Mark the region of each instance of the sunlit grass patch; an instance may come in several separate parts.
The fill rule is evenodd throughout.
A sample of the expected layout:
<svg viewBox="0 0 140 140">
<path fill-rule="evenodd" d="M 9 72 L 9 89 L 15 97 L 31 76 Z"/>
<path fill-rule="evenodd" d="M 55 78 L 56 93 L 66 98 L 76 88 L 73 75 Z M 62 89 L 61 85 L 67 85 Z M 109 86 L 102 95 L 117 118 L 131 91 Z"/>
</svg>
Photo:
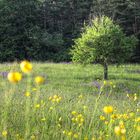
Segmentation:
<svg viewBox="0 0 140 140">
<path fill-rule="evenodd" d="M 83 67 L 79 65 L 67 64 L 37 63 L 29 64 L 32 65 L 32 70 L 30 69 L 28 73 L 22 72 L 18 64 L 3 64 L 0 68 L 1 72 L 7 72 L 6 76 L 0 75 L 1 82 L 0 85 L 1 98 L 0 105 L 0 117 L 1 121 L 0 130 L 0 139 L 17 140 L 25 139 L 26 140 L 32 139 L 37 140 L 71 140 L 75 139 L 84 140 L 116 140 L 133 140 L 139 140 L 140 136 L 140 109 L 139 94 L 140 88 L 139 83 L 140 75 L 137 73 L 132 71 L 140 69 L 140 65 L 125 65 L 120 67 L 110 66 L 109 76 L 110 80 L 106 81 L 102 80 L 102 68 L 98 65 L 90 65 Z M 9 81 L 7 77 L 9 72 L 20 72 L 23 77 L 19 80 L 15 81 L 15 77 L 9 77 L 14 79 Z M 131 68 L 132 73 L 128 72 Z"/>
</svg>

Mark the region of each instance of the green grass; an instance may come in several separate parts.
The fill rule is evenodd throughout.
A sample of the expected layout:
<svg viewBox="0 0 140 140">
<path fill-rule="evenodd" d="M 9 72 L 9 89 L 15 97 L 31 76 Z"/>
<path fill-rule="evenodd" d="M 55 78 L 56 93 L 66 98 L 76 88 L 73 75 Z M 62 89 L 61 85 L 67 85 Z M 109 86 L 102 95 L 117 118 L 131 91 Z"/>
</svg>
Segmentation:
<svg viewBox="0 0 140 140">
<path fill-rule="evenodd" d="M 41 140 L 92 140 L 92 138 L 99 140 L 123 140 L 122 136 L 116 136 L 114 132 L 114 127 L 119 125 L 119 121 L 123 121 L 127 133 L 123 135 L 128 140 L 140 140 L 140 132 L 136 129 L 140 124 L 140 120 L 135 122 L 140 115 L 139 110 L 140 77 L 140 65 L 123 65 L 119 67 L 113 66 L 109 66 L 109 79 L 105 85 L 102 79 L 103 68 L 99 65 L 93 65 L 83 66 L 71 64 L 36 63 L 33 63 L 33 70 L 30 76 L 23 74 L 23 79 L 17 84 L 13 84 L 8 82 L 7 78 L 1 76 L 0 90 L 1 94 L 0 103 L 0 118 L 1 122 L 0 129 L 0 139 L 5 140 Z M 0 72 L 18 71 L 20 71 L 18 64 L 0 64 Z M 111 113 L 110 115 L 104 114 L 103 107 L 108 105 L 113 106 L 114 110 L 113 114 L 118 114 L 119 118 L 115 119 L 110 119 Z M 43 85 L 37 86 L 34 83 L 34 77 L 40 75 L 45 77 L 46 81 Z M 75 123 L 71 120 L 76 118 L 70 113 L 75 110 L 77 114 L 82 114 L 83 123 L 77 122 Z M 54 96 L 55 94 L 63 98 L 59 103 L 56 102 L 52 103 L 48 98 Z M 27 91 L 31 91 L 31 97 L 27 97 L 23 94 Z M 101 122 L 100 115 L 105 116 L 106 120 Z M 3 137 L 2 133 L 5 129 L 7 136 Z M 96 84 L 101 85 L 101 89 L 96 88 Z M 135 92 L 138 99 L 134 102 Z M 135 116 L 129 116 L 133 112 Z M 36 91 L 32 90 L 36 87 Z M 126 97 L 128 93 L 130 97 Z M 41 107 L 36 108 L 37 105 Z M 78 134 L 78 138 L 73 138 L 77 136 Z"/>
</svg>

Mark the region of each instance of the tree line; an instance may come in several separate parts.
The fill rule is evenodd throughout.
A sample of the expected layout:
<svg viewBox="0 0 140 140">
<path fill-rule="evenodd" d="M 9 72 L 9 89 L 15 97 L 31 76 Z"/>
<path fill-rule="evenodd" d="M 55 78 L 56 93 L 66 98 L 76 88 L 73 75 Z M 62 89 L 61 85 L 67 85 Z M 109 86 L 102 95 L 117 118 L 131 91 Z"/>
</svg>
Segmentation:
<svg viewBox="0 0 140 140">
<path fill-rule="evenodd" d="M 104 15 L 109 17 L 122 27 L 123 30 L 126 35 L 134 35 L 140 40 L 140 4 L 140 0 L 76 0 L 0 0 L 0 62 L 20 60 L 24 59 L 42 61 L 52 61 L 56 62 L 65 61 L 71 61 L 70 51 L 71 47 L 74 43 L 74 39 L 78 38 L 83 29 L 86 24 L 90 25 L 93 19 L 100 16 Z M 134 54 L 129 61 L 132 62 L 140 62 L 140 42 L 134 51 Z"/>
</svg>

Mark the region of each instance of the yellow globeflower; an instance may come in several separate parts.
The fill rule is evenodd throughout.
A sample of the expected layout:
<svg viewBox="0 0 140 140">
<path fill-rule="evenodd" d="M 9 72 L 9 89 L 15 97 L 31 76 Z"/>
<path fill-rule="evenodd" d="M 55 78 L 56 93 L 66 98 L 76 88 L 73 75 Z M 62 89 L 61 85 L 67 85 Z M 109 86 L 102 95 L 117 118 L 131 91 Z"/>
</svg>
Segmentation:
<svg viewBox="0 0 140 140">
<path fill-rule="evenodd" d="M 72 111 L 71 113 L 72 115 L 76 115 L 78 113 L 76 111 Z"/>
<path fill-rule="evenodd" d="M 104 113 L 109 114 L 113 112 L 113 107 L 111 106 L 105 106 L 103 109 Z"/>
<path fill-rule="evenodd" d="M 32 135 L 31 138 L 31 140 L 35 140 L 36 139 L 35 135 Z"/>
<path fill-rule="evenodd" d="M 36 84 L 40 84 L 44 83 L 45 79 L 41 76 L 37 76 L 36 78 L 35 76 L 35 82 Z"/>
<path fill-rule="evenodd" d="M 122 129 L 121 130 L 121 134 L 125 134 L 126 133 L 126 129 L 124 128 Z"/>
<path fill-rule="evenodd" d="M 135 122 L 140 122 L 140 117 L 137 117 L 135 120 Z"/>
<path fill-rule="evenodd" d="M 107 125 L 110 123 L 107 121 L 103 122 Z"/>
<path fill-rule="evenodd" d="M 140 131 L 140 126 L 137 126 L 136 128 L 139 133 Z"/>
<path fill-rule="evenodd" d="M 41 121 L 45 121 L 46 119 L 47 118 L 42 118 Z"/>
<path fill-rule="evenodd" d="M 22 71 L 22 72 L 27 73 L 31 72 L 32 68 L 32 64 L 28 61 L 24 60 L 26 61 L 22 61 L 20 64 L 20 67 Z"/>
<path fill-rule="evenodd" d="M 100 120 L 104 121 L 105 119 L 105 117 L 101 115 L 100 118 Z"/>
<path fill-rule="evenodd" d="M 73 136 L 76 140 L 78 138 L 78 134 L 74 134 Z"/>
<path fill-rule="evenodd" d="M 27 97 L 28 97 L 32 94 L 30 92 L 26 92 L 25 95 Z"/>
<path fill-rule="evenodd" d="M 8 76 L 7 77 L 9 81 L 13 83 L 17 83 L 17 82 L 21 81 L 22 77 L 22 74 L 18 72 L 12 72 L 8 73 Z"/>
<path fill-rule="evenodd" d="M 5 129 L 3 132 L 2 130 L 2 136 L 5 137 L 6 137 L 8 133 L 7 132 Z"/>
<path fill-rule="evenodd" d="M 114 129 L 114 131 L 116 135 L 120 135 L 121 134 L 121 130 L 119 126 L 116 126 Z"/>
<path fill-rule="evenodd" d="M 126 140 L 126 136 L 124 134 L 122 137 L 121 135 L 121 140 Z"/>
<path fill-rule="evenodd" d="M 69 131 L 67 135 L 70 136 L 73 134 L 71 131 L 70 132 Z"/>
<path fill-rule="evenodd" d="M 106 81 L 103 82 L 105 86 L 107 83 L 107 81 Z"/>
<path fill-rule="evenodd" d="M 36 108 L 40 108 L 40 104 L 36 104 L 35 107 Z"/>
</svg>

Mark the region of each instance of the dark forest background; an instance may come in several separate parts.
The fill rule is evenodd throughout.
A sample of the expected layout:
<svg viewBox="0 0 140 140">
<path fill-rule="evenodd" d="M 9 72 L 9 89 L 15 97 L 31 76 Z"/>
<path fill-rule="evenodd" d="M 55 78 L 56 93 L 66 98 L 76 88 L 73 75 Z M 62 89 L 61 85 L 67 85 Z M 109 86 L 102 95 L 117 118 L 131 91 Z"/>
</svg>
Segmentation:
<svg viewBox="0 0 140 140">
<path fill-rule="evenodd" d="M 70 61 L 71 59 L 69 52 L 76 38 L 79 37 L 85 24 L 90 24 L 92 19 L 96 18 L 94 17 L 105 15 L 112 18 L 115 22 L 121 26 L 126 34 L 126 35 L 130 35 L 134 34 L 140 41 L 140 0 L 0 0 L 0 62 L 13 61 L 17 61 L 25 59 L 39 61 L 53 61 L 55 62 Z M 134 55 L 130 60 L 130 62 L 140 62 L 140 42 L 134 51 Z"/>
</svg>

